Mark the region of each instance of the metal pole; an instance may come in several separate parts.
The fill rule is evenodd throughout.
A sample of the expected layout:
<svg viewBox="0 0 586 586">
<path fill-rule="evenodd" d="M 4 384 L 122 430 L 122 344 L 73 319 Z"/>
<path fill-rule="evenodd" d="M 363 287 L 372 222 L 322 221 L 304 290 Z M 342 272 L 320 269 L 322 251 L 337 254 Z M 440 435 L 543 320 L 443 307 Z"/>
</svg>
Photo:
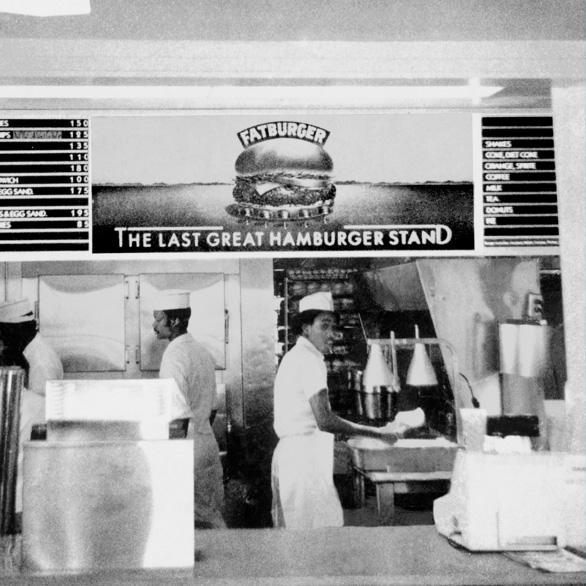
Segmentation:
<svg viewBox="0 0 586 586">
<path fill-rule="evenodd" d="M 1 398 L 0 447 L 0 535 L 7 535 L 15 532 L 15 509 L 16 487 L 19 447 L 21 397 L 24 380 L 24 370 L 19 367 L 1 367 L 0 372 L 1 387 L 0 392 Z"/>
</svg>

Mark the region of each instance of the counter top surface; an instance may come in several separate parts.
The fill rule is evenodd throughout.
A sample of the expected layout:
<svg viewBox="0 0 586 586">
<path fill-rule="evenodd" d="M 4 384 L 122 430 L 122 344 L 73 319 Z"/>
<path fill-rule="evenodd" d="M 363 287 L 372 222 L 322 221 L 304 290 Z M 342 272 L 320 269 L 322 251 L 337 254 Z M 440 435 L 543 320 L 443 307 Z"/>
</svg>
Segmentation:
<svg viewBox="0 0 586 586">
<path fill-rule="evenodd" d="M 269 529 L 254 530 L 201 531 L 195 534 L 195 569 L 161 570 L 126 570 L 79 574 L 46 575 L 23 573 L 8 564 L 0 572 L 0 582 L 5 586 L 59 585 L 96 586 L 100 584 L 137 586 L 147 584 L 162 586 L 174 584 L 269 586 L 310 584 L 329 586 L 390 584 L 422 586 L 497 585 L 586 584 L 586 576 L 582 573 L 545 573 L 527 567 L 496 553 L 472 553 L 454 548 L 431 526 L 360 528 L 354 527 L 308 531 L 293 531 Z"/>
</svg>

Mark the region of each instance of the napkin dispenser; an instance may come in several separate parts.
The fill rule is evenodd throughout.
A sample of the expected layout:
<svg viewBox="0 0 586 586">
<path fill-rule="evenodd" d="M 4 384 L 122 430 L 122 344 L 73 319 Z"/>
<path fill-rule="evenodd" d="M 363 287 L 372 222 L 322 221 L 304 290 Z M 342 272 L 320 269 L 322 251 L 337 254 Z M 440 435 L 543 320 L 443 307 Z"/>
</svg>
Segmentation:
<svg viewBox="0 0 586 586">
<path fill-rule="evenodd" d="M 565 464 L 565 454 L 560 452 L 542 452 L 499 454 L 462 450 L 457 452 L 449 494 L 435 500 L 433 511 L 437 531 L 454 543 L 473 551 L 504 551 L 553 550 L 566 545 L 565 519 L 565 508 L 573 506 L 568 502 L 567 479 L 567 468 Z"/>
</svg>

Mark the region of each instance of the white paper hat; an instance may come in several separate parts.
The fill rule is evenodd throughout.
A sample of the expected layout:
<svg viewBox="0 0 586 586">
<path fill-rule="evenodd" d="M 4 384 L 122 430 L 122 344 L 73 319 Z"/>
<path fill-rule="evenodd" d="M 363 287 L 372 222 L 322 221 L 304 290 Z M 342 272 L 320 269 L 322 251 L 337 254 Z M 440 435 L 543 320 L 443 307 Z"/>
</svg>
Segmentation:
<svg viewBox="0 0 586 586">
<path fill-rule="evenodd" d="M 316 310 L 334 312 L 334 308 L 332 296 L 331 292 L 319 292 L 303 297 L 299 302 L 299 312 L 310 310 Z"/>
<path fill-rule="evenodd" d="M 0 322 L 5 323 L 18 323 L 34 320 L 33 310 L 33 306 L 29 299 L 21 298 L 22 299 L 8 301 L 0 303 Z"/>
<path fill-rule="evenodd" d="M 159 311 L 190 308 L 190 291 L 182 290 L 166 290 L 158 293 L 153 300 L 153 309 Z"/>
</svg>

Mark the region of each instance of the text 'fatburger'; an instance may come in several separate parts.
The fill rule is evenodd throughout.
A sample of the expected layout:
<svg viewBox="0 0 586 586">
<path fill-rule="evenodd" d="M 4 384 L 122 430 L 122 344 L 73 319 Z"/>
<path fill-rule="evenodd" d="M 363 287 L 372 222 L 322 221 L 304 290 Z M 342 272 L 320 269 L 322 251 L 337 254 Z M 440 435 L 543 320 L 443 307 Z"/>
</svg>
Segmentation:
<svg viewBox="0 0 586 586">
<path fill-rule="evenodd" d="M 324 129 L 310 124 L 287 121 L 279 121 L 267 123 L 259 124 L 238 132 L 237 135 L 241 143 L 245 148 L 257 143 L 276 138 L 294 138 L 303 140 L 321 145 L 324 145 L 330 133 Z"/>
</svg>

